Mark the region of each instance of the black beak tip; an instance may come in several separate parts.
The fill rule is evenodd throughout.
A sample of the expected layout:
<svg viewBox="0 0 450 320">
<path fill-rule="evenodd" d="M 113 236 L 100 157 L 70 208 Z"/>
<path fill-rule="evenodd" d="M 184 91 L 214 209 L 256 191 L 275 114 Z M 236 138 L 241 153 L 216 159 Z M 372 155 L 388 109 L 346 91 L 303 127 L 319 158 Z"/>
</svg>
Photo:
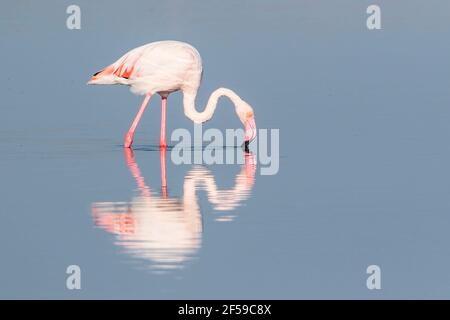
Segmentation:
<svg viewBox="0 0 450 320">
<path fill-rule="evenodd" d="M 243 145 L 245 152 L 249 152 L 249 147 L 250 141 L 246 140 L 245 142 L 244 140 L 244 145 Z"/>
</svg>

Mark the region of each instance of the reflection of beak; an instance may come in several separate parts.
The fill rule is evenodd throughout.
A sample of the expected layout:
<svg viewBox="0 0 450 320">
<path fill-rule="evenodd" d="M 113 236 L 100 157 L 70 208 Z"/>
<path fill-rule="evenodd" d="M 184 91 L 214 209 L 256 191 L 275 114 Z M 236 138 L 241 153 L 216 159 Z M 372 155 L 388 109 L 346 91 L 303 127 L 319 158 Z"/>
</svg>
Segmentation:
<svg viewBox="0 0 450 320">
<path fill-rule="evenodd" d="M 255 120 L 253 116 L 247 120 L 245 124 L 245 136 L 244 141 L 245 139 L 245 144 L 248 145 L 256 136 L 257 132 Z"/>
</svg>

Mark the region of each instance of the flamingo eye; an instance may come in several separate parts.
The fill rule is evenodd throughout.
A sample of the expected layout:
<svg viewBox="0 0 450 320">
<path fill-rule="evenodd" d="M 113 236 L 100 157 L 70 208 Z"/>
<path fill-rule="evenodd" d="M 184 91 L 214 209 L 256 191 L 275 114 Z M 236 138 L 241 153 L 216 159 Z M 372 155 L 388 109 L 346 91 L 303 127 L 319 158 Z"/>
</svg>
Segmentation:
<svg viewBox="0 0 450 320">
<path fill-rule="evenodd" d="M 97 72 L 92 76 L 96 76 L 102 72 L 103 71 L 99 71 Z"/>
</svg>

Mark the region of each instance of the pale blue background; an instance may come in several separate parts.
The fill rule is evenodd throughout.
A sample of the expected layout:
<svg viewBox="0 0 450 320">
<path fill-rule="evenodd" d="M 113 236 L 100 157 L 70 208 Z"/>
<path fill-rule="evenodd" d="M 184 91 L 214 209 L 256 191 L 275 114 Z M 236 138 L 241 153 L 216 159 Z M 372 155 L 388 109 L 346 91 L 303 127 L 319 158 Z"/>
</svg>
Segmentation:
<svg viewBox="0 0 450 320">
<path fill-rule="evenodd" d="M 0 150 L 0 271 L 0 298 L 221 298 L 450 298 L 450 146 L 450 79 L 450 3 L 446 1 L 376 1 L 382 8 L 382 31 L 369 31 L 366 27 L 366 9 L 370 1 L 22 1 L 5 1 L 0 12 L 1 65 Z M 141 44 L 162 39 L 183 40 L 193 44 L 204 57 L 204 77 L 197 101 L 203 105 L 211 91 L 220 86 L 233 88 L 254 106 L 259 128 L 280 128 L 281 142 L 280 173 L 274 176 L 258 176 L 251 198 L 236 212 L 237 218 L 232 223 L 217 223 L 203 193 L 200 197 L 204 223 L 203 245 L 196 259 L 179 271 L 160 276 L 135 267 L 136 262 L 114 245 L 114 236 L 94 227 L 90 211 L 92 201 L 130 201 L 136 186 L 124 163 L 121 142 L 141 100 L 122 87 L 90 87 L 85 85 L 91 74 L 118 58 L 122 53 Z M 138 130 L 136 158 L 148 182 L 159 187 L 159 155 L 143 147 L 157 143 L 159 128 L 159 101 L 154 99 Z M 173 94 L 168 101 L 168 129 L 193 127 L 182 113 L 180 94 Z M 223 101 L 207 127 L 232 128 L 240 126 L 228 102 Z M 71 263 L 82 266 L 82 291 L 68 291 L 65 287 L 65 268 Z M 183 178 L 190 166 L 168 166 L 169 192 L 180 196 Z M 372 263 L 382 267 L 382 291 L 367 291 L 365 268 Z M 82 30 L 74 31 L 66 29 L 66 6 L 76 3 L 82 8 Z M 216 166 L 211 169 L 222 187 L 231 186 L 239 166 Z"/>
</svg>

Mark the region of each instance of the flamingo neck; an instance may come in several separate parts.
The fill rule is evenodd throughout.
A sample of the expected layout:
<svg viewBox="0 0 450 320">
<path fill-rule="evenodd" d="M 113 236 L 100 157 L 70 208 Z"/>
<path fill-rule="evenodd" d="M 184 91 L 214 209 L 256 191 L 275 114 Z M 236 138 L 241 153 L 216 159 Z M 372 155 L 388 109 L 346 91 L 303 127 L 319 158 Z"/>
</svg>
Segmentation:
<svg viewBox="0 0 450 320">
<path fill-rule="evenodd" d="M 229 89 L 225 88 L 219 88 L 212 92 L 209 98 L 206 106 L 202 112 L 198 112 L 195 103 L 197 93 L 197 89 L 193 92 L 185 91 L 183 93 L 183 99 L 184 109 L 185 115 L 195 123 L 202 123 L 211 119 L 215 111 L 218 101 L 220 97 L 224 96 L 230 99 L 233 103 L 235 107 L 235 110 L 241 122 L 245 123 L 248 112 L 253 110 L 248 110 L 249 107 L 236 93 Z"/>
</svg>

